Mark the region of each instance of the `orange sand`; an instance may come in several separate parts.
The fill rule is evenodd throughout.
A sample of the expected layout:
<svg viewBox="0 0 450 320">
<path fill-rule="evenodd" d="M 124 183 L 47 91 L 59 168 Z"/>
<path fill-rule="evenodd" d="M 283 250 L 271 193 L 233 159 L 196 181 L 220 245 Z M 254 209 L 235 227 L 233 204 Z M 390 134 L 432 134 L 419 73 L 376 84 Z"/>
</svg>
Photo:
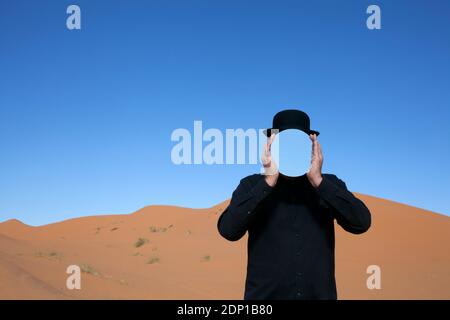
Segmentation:
<svg viewBox="0 0 450 320">
<path fill-rule="evenodd" d="M 243 295 L 246 263 L 246 236 L 237 242 L 229 242 L 219 236 L 216 227 L 217 219 L 229 201 L 227 201 L 212 208 L 199 210 L 168 206 L 149 206 L 129 215 L 117 215 L 82 217 L 39 227 L 30 227 L 16 220 L 0 223 L 0 299 L 232 299 L 241 299 Z M 450 217 L 390 201 L 354 193 L 366 203 L 372 214 L 372 227 L 367 233 L 360 235 L 349 234 L 336 226 L 336 274 L 339 299 L 450 299 Z M 72 264 L 83 266 L 80 290 L 67 290 L 66 285 L 66 267 Z M 379 265 L 382 271 L 381 290 L 368 290 L 366 286 L 366 267 L 373 264 Z M 141 246 L 136 247 L 139 238 L 143 239 Z"/>
</svg>

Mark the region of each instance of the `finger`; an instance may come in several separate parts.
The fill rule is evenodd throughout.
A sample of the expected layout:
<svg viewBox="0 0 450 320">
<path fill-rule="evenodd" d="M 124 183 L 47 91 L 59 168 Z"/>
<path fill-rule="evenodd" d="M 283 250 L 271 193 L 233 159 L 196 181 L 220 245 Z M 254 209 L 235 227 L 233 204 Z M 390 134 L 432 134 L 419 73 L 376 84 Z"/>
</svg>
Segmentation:
<svg viewBox="0 0 450 320">
<path fill-rule="evenodd" d="M 319 147 L 318 142 L 316 139 L 313 144 L 314 144 L 314 158 L 316 159 L 320 159 L 320 145 Z"/>
<path fill-rule="evenodd" d="M 269 155 L 269 143 L 265 143 L 267 144 L 264 144 L 264 157 L 266 160 Z"/>
<path fill-rule="evenodd" d="M 269 146 L 271 146 L 275 138 L 276 134 L 273 133 L 270 137 L 268 142 L 269 144 Z"/>
<path fill-rule="evenodd" d="M 321 146 L 319 142 L 317 141 L 318 152 L 319 158 L 322 162 L 323 159 L 323 155 Z"/>
<path fill-rule="evenodd" d="M 269 139 L 268 137 L 267 144 L 267 155 L 270 156 L 271 156 L 271 147 L 273 142 L 275 138 L 275 136 L 273 133 L 270 137 Z"/>
<path fill-rule="evenodd" d="M 269 153 L 271 153 L 271 147 L 276 137 L 276 135 L 274 134 L 272 134 L 269 140 Z"/>
</svg>

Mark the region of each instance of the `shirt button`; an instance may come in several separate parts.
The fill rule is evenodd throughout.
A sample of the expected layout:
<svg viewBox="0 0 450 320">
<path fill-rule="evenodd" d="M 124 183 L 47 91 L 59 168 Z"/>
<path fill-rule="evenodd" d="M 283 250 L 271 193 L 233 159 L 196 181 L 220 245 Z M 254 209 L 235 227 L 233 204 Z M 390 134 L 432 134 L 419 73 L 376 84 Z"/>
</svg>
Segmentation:
<svg viewBox="0 0 450 320">
<path fill-rule="evenodd" d="M 248 211 L 247 214 L 250 214 L 251 212 L 252 211 Z"/>
<path fill-rule="evenodd" d="M 296 276 L 300 276 L 298 277 L 302 276 L 302 273 L 300 272 L 295 273 L 298 275 Z"/>
<path fill-rule="evenodd" d="M 301 296 L 301 292 L 297 292 L 297 296 Z"/>
<path fill-rule="evenodd" d="M 300 251 L 299 251 L 295 254 L 298 256 L 300 256 Z"/>
</svg>

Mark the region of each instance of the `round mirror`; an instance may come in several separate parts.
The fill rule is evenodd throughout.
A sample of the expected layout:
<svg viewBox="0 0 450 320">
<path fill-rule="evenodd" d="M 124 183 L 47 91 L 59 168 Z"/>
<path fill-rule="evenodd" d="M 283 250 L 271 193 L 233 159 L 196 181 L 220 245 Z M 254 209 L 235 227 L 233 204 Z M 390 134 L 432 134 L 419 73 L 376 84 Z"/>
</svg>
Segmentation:
<svg viewBox="0 0 450 320">
<path fill-rule="evenodd" d="M 294 177 L 300 176 L 306 173 L 309 169 L 311 161 L 311 153 L 312 143 L 308 135 L 302 131 L 295 129 L 289 129 L 278 133 L 277 137 L 274 141 L 271 149 L 278 151 L 271 155 L 278 165 L 280 173 L 287 176 Z"/>
</svg>

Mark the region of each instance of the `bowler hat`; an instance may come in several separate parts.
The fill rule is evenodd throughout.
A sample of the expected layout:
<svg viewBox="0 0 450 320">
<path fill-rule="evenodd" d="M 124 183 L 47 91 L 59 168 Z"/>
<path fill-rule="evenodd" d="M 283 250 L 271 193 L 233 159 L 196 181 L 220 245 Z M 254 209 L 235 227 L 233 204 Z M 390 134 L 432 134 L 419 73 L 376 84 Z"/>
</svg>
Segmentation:
<svg viewBox="0 0 450 320">
<path fill-rule="evenodd" d="M 309 135 L 310 134 L 314 134 L 319 135 L 319 132 L 310 129 L 310 118 L 305 112 L 298 110 L 293 109 L 289 109 L 278 112 L 273 118 L 272 128 L 266 129 L 264 130 L 264 134 L 269 137 L 271 136 L 273 130 L 278 130 L 278 132 L 289 129 L 297 129 L 302 131 Z"/>
</svg>

